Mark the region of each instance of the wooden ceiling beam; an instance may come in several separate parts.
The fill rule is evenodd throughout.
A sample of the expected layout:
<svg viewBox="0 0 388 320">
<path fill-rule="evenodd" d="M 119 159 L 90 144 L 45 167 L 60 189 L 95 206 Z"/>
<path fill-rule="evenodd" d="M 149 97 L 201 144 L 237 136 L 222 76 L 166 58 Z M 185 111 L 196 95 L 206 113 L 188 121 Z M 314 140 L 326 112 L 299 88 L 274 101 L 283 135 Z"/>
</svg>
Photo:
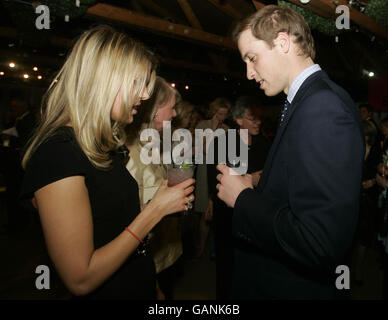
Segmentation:
<svg viewBox="0 0 388 320">
<path fill-rule="evenodd" d="M 50 39 L 50 44 L 57 47 L 68 48 L 72 46 L 73 42 L 73 40 L 59 37 L 55 36 L 51 36 Z M 0 27 L 0 37 L 7 38 L 17 38 L 18 36 L 18 30 L 14 28 L 4 27 Z"/>
<path fill-rule="evenodd" d="M 350 19 L 355 23 L 361 26 L 378 35 L 388 39 L 388 28 L 385 28 L 376 22 L 376 21 L 350 6 L 348 6 L 348 2 L 345 0 L 336 0 L 337 4 L 332 0 L 318 0 L 322 3 L 324 3 L 332 8 L 333 11 L 335 12 L 336 7 L 339 5 L 347 5 L 349 8 L 350 15 Z"/>
<path fill-rule="evenodd" d="M 192 26 L 198 29 L 203 30 L 203 29 L 200 22 L 197 17 L 187 0 L 177 0 L 186 17 Z"/>
<path fill-rule="evenodd" d="M 0 49 L 0 60 L 6 61 L 17 60 L 19 64 L 33 66 L 38 66 L 40 72 L 42 64 L 47 68 L 56 68 L 64 63 L 64 58 L 52 56 L 42 56 L 38 54 L 29 54 L 25 56 L 23 51 L 19 49 L 15 50 L 9 49 Z"/>
<path fill-rule="evenodd" d="M 303 4 L 298 0 L 287 0 L 301 7 L 311 11 L 325 18 L 335 18 L 339 16 L 335 11 L 338 5 L 345 5 L 349 7 L 350 19 L 351 20 L 358 25 L 367 29 L 373 33 L 388 39 L 388 28 L 385 28 L 376 22 L 376 21 L 357 10 L 350 6 L 346 0 L 316 0 L 312 1 L 307 4 Z"/>
<path fill-rule="evenodd" d="M 232 39 L 224 37 L 186 26 L 169 22 L 162 19 L 141 15 L 133 11 L 117 7 L 103 3 L 97 3 L 86 10 L 86 15 L 96 17 L 100 19 L 109 20 L 146 29 L 160 34 L 160 32 L 206 43 L 230 49 L 236 50 L 237 48 Z"/>
<path fill-rule="evenodd" d="M 229 16 L 230 16 L 238 20 L 242 18 L 244 15 L 233 7 L 228 3 L 226 2 L 222 4 L 219 0 L 208 0 L 208 1 L 220 10 Z"/>
<path fill-rule="evenodd" d="M 200 64 L 193 62 L 185 60 L 179 60 L 166 57 L 161 57 L 162 63 L 176 67 L 180 67 L 186 69 L 204 72 L 207 73 L 216 74 L 220 74 L 230 76 L 232 76 L 239 79 L 245 79 L 245 74 L 244 72 L 238 73 L 240 72 L 232 72 L 225 70 L 220 70 L 220 69 L 213 66 L 202 64 Z"/>
<path fill-rule="evenodd" d="M 0 27 L 0 37 L 9 38 L 16 38 L 18 34 L 17 29 L 8 27 Z"/>
<path fill-rule="evenodd" d="M 220 70 L 214 66 L 203 64 L 196 63 L 185 60 L 179 60 L 165 56 L 161 56 L 161 62 L 165 64 L 180 68 L 181 68 L 214 74 L 224 74 L 228 76 L 232 76 L 238 78 L 244 78 L 245 74 L 244 73 L 232 72 L 227 69 L 223 70 Z M 39 65 L 43 65 L 53 67 L 59 67 L 64 63 L 64 58 L 48 57 L 50 56 L 36 57 L 30 56 L 28 59 L 30 63 L 31 62 L 39 63 Z M 63 38 L 57 37 L 53 37 L 49 40 L 53 46 L 58 47 L 69 48 L 73 46 L 74 40 Z M 13 28 L 4 27 L 0 27 L 0 38 L 17 38 L 18 34 L 17 30 Z M 14 51 L 8 50 L 0 50 L 0 59 L 4 59 L 12 56 Z M 21 60 L 25 61 L 27 59 L 24 58 Z"/>
<path fill-rule="evenodd" d="M 178 17 L 174 14 L 164 8 L 160 6 L 152 0 L 143 1 L 143 0 L 141 2 L 142 7 L 143 6 L 146 7 L 150 10 L 155 12 L 164 18 L 172 18 L 177 23 L 184 24 L 184 21 Z"/>
</svg>

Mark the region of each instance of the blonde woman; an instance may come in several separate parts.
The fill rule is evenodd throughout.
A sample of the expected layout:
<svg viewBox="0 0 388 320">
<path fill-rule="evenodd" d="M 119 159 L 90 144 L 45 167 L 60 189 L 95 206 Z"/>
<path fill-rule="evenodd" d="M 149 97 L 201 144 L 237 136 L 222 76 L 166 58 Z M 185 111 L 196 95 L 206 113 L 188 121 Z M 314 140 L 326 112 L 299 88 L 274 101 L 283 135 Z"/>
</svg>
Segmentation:
<svg viewBox="0 0 388 320">
<path fill-rule="evenodd" d="M 123 127 L 132 121 L 139 101 L 148 99 L 154 84 L 155 74 L 152 67 L 153 55 L 141 45 L 127 36 L 103 25 L 86 32 L 79 38 L 62 68 L 48 90 L 41 121 L 23 159 L 23 165 L 26 170 L 22 193 L 23 197 L 34 198 L 39 214 L 49 255 L 56 270 L 64 284 L 73 295 L 99 299 L 155 299 L 155 268 L 152 258 L 148 255 L 144 239 L 149 232 L 165 215 L 185 209 L 185 204 L 193 190 L 192 179 L 170 189 L 165 181 L 147 207 L 140 212 L 137 183 L 125 168 L 127 151 L 125 147 L 126 136 Z"/>
<path fill-rule="evenodd" d="M 223 97 L 218 97 L 211 102 L 209 106 L 209 113 L 210 119 L 206 120 L 202 120 L 197 126 L 197 128 L 205 129 L 209 128 L 213 130 L 220 128 L 227 130 L 229 127 L 223 122 L 226 120 L 229 111 L 231 107 L 231 102 L 227 99 Z"/>
<path fill-rule="evenodd" d="M 140 134 L 143 129 L 151 128 L 156 129 L 161 135 L 163 127 L 163 121 L 169 121 L 177 115 L 175 106 L 180 100 L 180 96 L 177 90 L 173 88 L 161 77 L 156 77 L 154 91 L 150 99 L 146 101 L 142 104 L 141 112 L 134 125 L 136 128 L 132 131 L 137 133 L 135 138 L 130 137 L 128 148 L 130 149 L 131 158 L 127 165 L 128 170 L 138 183 L 139 187 L 140 199 L 141 205 L 145 206 L 154 196 L 160 185 L 167 176 L 167 167 L 162 164 L 144 164 L 141 160 L 140 154 L 142 148 L 146 142 L 139 141 Z M 181 221 L 180 217 L 166 217 L 151 232 L 150 246 L 155 262 L 158 282 L 157 289 L 157 295 L 158 299 L 171 299 L 175 264 L 182 254 Z"/>
<path fill-rule="evenodd" d="M 180 103 L 178 103 L 176 107 L 177 111 L 177 117 L 173 119 L 173 127 L 177 129 L 182 128 L 184 128 L 189 129 L 191 120 L 195 109 L 194 105 L 187 101 L 180 101 Z"/>
</svg>

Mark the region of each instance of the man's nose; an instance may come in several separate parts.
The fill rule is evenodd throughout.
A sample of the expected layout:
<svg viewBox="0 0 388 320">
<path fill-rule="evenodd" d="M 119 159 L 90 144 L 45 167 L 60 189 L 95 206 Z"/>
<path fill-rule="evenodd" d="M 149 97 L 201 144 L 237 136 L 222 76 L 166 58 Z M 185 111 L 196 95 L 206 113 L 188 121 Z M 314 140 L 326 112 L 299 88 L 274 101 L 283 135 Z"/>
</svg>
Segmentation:
<svg viewBox="0 0 388 320">
<path fill-rule="evenodd" d="M 246 70 L 247 74 L 246 75 L 248 80 L 250 80 L 254 79 L 254 72 L 253 67 L 251 67 L 248 63 L 247 65 L 247 72 Z"/>
</svg>

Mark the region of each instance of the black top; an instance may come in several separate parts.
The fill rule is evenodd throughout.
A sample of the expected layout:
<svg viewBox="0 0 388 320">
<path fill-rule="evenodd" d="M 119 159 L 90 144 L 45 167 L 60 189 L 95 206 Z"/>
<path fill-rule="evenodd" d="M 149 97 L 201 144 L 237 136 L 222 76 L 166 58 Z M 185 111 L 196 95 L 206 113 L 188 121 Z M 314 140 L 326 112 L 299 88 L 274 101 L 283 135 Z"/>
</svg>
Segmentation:
<svg viewBox="0 0 388 320">
<path fill-rule="evenodd" d="M 126 168 L 123 154 L 118 152 L 111 152 L 112 170 L 101 170 L 94 167 L 80 147 L 75 137 L 72 127 L 60 127 L 54 135 L 40 145 L 29 161 L 23 183 L 21 196 L 31 198 L 34 192 L 49 184 L 70 176 L 81 175 L 85 177 L 85 184 L 88 190 L 92 213 L 93 223 L 94 245 L 96 249 L 107 244 L 120 234 L 135 218 L 140 213 L 140 208 L 137 183 Z M 155 269 L 152 257 L 139 255 L 134 252 L 116 273 L 95 291 L 86 297 L 108 299 L 112 298 L 145 299 L 153 299 L 155 295 Z"/>
</svg>

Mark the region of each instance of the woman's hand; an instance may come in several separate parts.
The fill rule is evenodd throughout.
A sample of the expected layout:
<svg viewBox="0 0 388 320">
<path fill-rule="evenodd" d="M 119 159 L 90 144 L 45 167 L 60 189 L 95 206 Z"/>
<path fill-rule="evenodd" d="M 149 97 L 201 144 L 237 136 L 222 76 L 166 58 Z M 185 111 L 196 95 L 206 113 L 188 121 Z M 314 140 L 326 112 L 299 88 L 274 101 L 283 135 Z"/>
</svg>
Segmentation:
<svg viewBox="0 0 388 320">
<path fill-rule="evenodd" d="M 156 208 L 157 211 L 161 213 L 162 217 L 166 215 L 181 211 L 185 211 L 187 209 L 186 204 L 194 200 L 194 195 L 192 194 L 194 190 L 194 186 L 193 185 L 195 181 L 194 179 L 190 178 L 172 187 L 168 187 L 168 180 L 164 180 L 153 198 L 149 204 L 149 206 Z"/>
</svg>

